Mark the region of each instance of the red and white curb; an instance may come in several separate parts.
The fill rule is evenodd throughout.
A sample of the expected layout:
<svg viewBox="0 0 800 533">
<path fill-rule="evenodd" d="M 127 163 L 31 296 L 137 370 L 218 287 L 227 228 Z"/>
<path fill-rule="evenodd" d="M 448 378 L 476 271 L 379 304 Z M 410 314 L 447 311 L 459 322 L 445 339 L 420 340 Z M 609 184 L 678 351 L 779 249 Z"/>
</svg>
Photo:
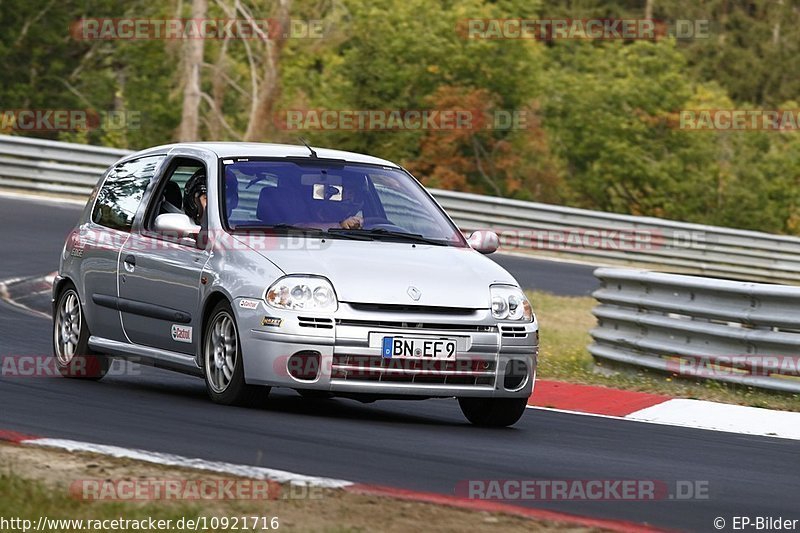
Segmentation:
<svg viewBox="0 0 800 533">
<path fill-rule="evenodd" d="M 529 401 L 529 408 L 564 412 L 699 429 L 800 440 L 800 412 L 780 411 L 706 401 L 674 398 L 669 396 L 613 389 L 604 387 L 573 384 L 555 381 L 537 380 L 534 393 Z"/>
<path fill-rule="evenodd" d="M 443 494 L 416 491 L 377 485 L 362 484 L 344 480 L 306 475 L 268 468 L 191 458 L 170 454 L 62 439 L 36 437 L 13 431 L 0 430 L 0 441 L 21 445 L 54 448 L 74 452 L 87 452 L 117 458 L 131 459 L 148 463 L 205 471 L 251 479 L 267 480 L 285 484 L 292 484 L 342 490 L 354 494 L 376 496 L 458 508 L 471 511 L 501 513 L 536 520 L 552 521 L 590 528 L 597 528 L 624 533 L 650 532 L 659 530 L 647 525 L 619 520 L 600 519 L 548 510 L 530 508 L 493 501 L 471 499 Z"/>
<path fill-rule="evenodd" d="M 23 312 L 42 318 L 50 320 L 49 297 L 57 272 L 53 272 L 45 276 L 39 277 L 18 277 L 0 280 L 0 300 Z M 36 299 L 32 307 L 31 298 Z M 21 301 L 25 299 L 28 303 Z"/>
</svg>

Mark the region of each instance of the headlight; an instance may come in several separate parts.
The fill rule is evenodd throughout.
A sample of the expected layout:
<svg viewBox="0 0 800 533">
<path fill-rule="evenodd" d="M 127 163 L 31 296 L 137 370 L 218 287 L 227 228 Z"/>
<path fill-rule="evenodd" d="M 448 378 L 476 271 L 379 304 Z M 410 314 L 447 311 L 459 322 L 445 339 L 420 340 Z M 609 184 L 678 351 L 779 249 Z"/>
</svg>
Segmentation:
<svg viewBox="0 0 800 533">
<path fill-rule="evenodd" d="M 264 299 L 268 305 L 274 308 L 286 310 L 324 312 L 335 312 L 338 307 L 338 302 L 332 286 L 326 279 L 320 277 L 304 276 L 287 276 L 280 279 L 267 289 Z"/>
<path fill-rule="evenodd" d="M 523 292 L 517 287 L 506 285 L 492 285 L 490 289 L 492 316 L 498 320 L 506 320 L 532 322 L 533 318 L 533 313 L 531 304 Z"/>
</svg>

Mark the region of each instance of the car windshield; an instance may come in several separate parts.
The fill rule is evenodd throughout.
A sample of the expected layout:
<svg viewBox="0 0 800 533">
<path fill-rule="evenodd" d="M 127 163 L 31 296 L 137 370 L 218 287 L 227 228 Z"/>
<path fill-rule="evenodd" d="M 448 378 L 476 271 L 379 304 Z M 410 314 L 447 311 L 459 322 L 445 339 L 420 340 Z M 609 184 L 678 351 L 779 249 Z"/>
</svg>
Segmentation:
<svg viewBox="0 0 800 533">
<path fill-rule="evenodd" d="M 228 227 L 234 231 L 264 229 L 313 232 L 341 238 L 400 239 L 452 246 L 466 246 L 463 236 L 411 176 L 397 168 L 310 159 L 301 161 L 252 160 L 224 161 L 225 191 L 225 214 Z"/>
</svg>

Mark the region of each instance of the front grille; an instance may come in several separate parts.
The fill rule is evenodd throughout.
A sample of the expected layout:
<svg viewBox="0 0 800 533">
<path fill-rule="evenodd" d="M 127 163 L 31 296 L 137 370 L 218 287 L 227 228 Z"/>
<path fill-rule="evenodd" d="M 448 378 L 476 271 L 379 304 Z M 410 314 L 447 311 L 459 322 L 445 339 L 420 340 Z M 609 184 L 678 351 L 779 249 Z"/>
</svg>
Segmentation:
<svg viewBox="0 0 800 533">
<path fill-rule="evenodd" d="M 496 332 L 496 326 L 484 325 L 458 324 L 446 323 L 420 322 L 388 321 L 349 319 L 337 319 L 336 325 L 347 326 L 386 329 L 408 329 L 431 330 L 439 330 L 469 332 Z"/>
<path fill-rule="evenodd" d="M 299 325 L 301 327 L 319 328 L 326 329 L 333 329 L 333 320 L 328 318 L 304 317 L 298 317 Z"/>
<path fill-rule="evenodd" d="M 477 309 L 468 308 L 435 306 L 382 304 L 362 303 L 349 303 L 351 308 L 359 311 L 374 312 L 428 314 L 436 314 L 456 316 L 470 316 L 476 313 Z"/>
<path fill-rule="evenodd" d="M 380 356 L 345 355 L 335 354 L 333 358 L 332 378 L 350 381 L 371 382 L 404 383 L 478 386 L 493 386 L 495 381 L 496 363 L 494 359 L 476 358 L 453 361 L 406 359 L 386 359 Z"/>
</svg>

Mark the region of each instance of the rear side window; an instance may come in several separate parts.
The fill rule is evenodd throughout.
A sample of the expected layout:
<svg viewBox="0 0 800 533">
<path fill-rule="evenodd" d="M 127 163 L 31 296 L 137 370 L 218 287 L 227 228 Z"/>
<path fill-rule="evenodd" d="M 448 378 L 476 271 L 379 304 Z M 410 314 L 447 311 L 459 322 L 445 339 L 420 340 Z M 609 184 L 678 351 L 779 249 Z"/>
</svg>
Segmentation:
<svg viewBox="0 0 800 533">
<path fill-rule="evenodd" d="M 164 156 L 152 156 L 129 161 L 116 166 L 110 171 L 97 196 L 92 215 L 93 222 L 106 227 L 123 231 L 130 231 L 137 211 L 142 200 L 145 191 Z"/>
</svg>

